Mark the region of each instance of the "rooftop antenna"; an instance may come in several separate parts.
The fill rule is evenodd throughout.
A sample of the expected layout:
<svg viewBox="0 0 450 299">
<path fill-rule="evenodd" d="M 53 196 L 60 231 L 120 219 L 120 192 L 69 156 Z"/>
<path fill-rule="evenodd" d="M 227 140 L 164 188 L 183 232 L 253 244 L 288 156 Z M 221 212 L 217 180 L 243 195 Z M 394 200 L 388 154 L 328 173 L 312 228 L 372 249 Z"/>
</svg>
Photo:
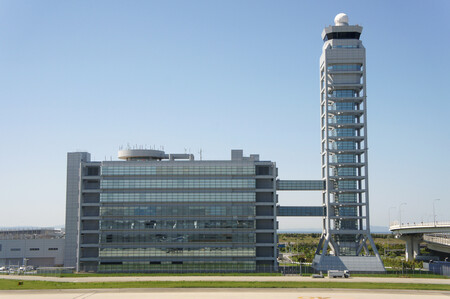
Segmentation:
<svg viewBox="0 0 450 299">
<path fill-rule="evenodd" d="M 200 147 L 199 154 L 200 160 L 202 160 L 202 150 Z"/>
</svg>

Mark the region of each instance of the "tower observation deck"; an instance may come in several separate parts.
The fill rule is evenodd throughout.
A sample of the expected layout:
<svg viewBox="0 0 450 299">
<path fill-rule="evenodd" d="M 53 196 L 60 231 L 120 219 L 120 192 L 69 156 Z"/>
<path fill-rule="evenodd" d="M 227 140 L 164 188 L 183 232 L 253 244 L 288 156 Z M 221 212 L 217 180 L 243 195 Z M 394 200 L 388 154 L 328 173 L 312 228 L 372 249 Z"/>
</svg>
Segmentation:
<svg viewBox="0 0 450 299">
<path fill-rule="evenodd" d="M 326 27 L 321 34 L 324 42 L 320 63 L 321 144 L 322 178 L 325 182 L 325 189 L 322 194 L 323 205 L 326 209 L 326 214 L 323 219 L 323 232 L 316 254 L 313 265 L 317 270 L 338 269 L 348 269 L 354 271 L 385 271 L 370 233 L 369 210 L 368 167 L 366 85 L 366 64 L 365 49 L 359 38 L 363 27 L 356 25 L 349 25 L 347 15 L 342 13 L 336 16 L 335 25 Z M 368 242 L 372 246 L 369 251 Z"/>
</svg>

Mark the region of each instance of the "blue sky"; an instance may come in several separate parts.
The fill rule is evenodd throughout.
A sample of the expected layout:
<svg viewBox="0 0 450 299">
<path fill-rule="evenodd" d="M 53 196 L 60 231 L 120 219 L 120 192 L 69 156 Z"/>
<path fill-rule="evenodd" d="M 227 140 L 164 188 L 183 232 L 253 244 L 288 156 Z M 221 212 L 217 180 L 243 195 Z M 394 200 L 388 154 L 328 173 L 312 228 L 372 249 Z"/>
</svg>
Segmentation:
<svg viewBox="0 0 450 299">
<path fill-rule="evenodd" d="M 0 202 L 3 210 L 0 226 L 50 226 L 64 223 L 66 152 L 88 150 L 96 160 L 116 158 L 118 146 L 130 144 L 162 146 L 169 152 L 191 152 L 196 155 L 201 148 L 205 159 L 229 159 L 231 149 L 242 148 L 246 154 L 259 153 L 262 159 L 277 161 L 280 179 L 320 179 L 319 77 L 318 65 L 322 47 L 321 30 L 332 23 L 336 13 L 347 12 L 351 24 L 363 25 L 362 41 L 367 49 L 368 121 L 371 221 L 374 226 L 387 226 L 388 218 L 398 218 L 398 205 L 404 201 L 402 220 L 413 222 L 433 220 L 432 203 L 436 199 L 437 220 L 450 220 L 450 188 L 449 161 L 450 135 L 447 128 L 450 96 L 447 89 L 450 67 L 449 34 L 450 2 L 445 1 L 78 1 L 0 1 L 0 134 L 1 145 Z M 281 193 L 280 203 L 286 205 L 320 205 L 320 192 L 302 193 Z M 321 228 L 319 219 L 281 219 L 280 229 Z"/>
</svg>

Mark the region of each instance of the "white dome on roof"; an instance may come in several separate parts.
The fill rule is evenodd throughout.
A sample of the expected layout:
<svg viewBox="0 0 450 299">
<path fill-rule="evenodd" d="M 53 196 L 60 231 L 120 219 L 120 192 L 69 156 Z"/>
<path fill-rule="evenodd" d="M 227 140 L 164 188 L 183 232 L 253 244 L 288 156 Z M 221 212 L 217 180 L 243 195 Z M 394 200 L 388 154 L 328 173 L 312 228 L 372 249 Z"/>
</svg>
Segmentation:
<svg viewBox="0 0 450 299">
<path fill-rule="evenodd" d="M 335 26 L 340 26 L 349 25 L 349 22 L 347 14 L 343 13 L 338 13 L 340 14 L 337 14 L 334 20 L 335 24 Z"/>
</svg>

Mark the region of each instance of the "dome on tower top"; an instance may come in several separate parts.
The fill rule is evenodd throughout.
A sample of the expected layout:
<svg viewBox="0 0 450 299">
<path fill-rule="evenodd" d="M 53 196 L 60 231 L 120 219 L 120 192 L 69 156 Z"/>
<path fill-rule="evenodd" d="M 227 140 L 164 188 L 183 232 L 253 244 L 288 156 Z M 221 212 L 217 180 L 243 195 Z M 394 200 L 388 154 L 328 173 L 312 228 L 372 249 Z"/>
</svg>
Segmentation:
<svg viewBox="0 0 450 299">
<path fill-rule="evenodd" d="M 340 26 L 349 25 L 349 22 L 347 14 L 343 13 L 338 13 L 340 14 L 337 14 L 334 20 L 335 24 L 335 26 Z"/>
</svg>

